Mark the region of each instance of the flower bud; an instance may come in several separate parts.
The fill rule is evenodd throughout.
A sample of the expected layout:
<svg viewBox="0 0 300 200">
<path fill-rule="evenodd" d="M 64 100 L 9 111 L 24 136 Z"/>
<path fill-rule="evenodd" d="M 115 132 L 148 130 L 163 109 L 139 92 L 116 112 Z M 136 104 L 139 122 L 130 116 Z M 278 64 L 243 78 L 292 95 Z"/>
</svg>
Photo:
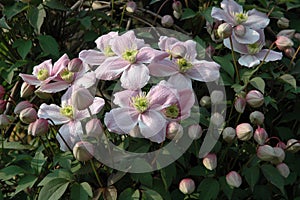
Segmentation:
<svg viewBox="0 0 300 200">
<path fill-rule="evenodd" d="M 37 136 L 42 136 L 48 133 L 49 128 L 48 123 L 48 121 L 46 119 L 40 118 L 35 121 L 29 124 L 28 129 L 28 135 Z"/>
<path fill-rule="evenodd" d="M 292 58 L 293 57 L 295 53 L 295 49 L 293 47 L 289 47 L 291 48 L 284 49 L 284 52 L 287 57 Z"/>
<path fill-rule="evenodd" d="M 190 194 L 194 192 L 195 188 L 195 183 L 192 179 L 188 178 L 185 178 L 184 180 L 183 178 L 179 184 L 179 190 L 184 194 Z"/>
<path fill-rule="evenodd" d="M 282 162 L 285 158 L 285 153 L 283 149 L 278 147 L 274 147 L 273 149 L 274 151 L 274 155 L 275 155 L 273 160 L 271 160 L 271 163 L 276 164 L 278 164 Z"/>
<path fill-rule="evenodd" d="M 211 103 L 215 104 L 219 104 L 223 102 L 224 100 L 224 96 L 223 92 L 218 90 L 213 90 L 215 91 L 212 91 L 210 95 L 211 99 Z"/>
<path fill-rule="evenodd" d="M 184 46 L 180 44 L 174 44 L 176 45 L 172 46 L 172 48 L 170 52 L 170 55 L 171 53 L 172 57 L 177 58 L 181 58 L 185 56 L 187 51 L 185 47 L 186 46 Z"/>
<path fill-rule="evenodd" d="M 246 105 L 246 99 L 242 97 L 238 97 L 235 99 L 234 106 L 237 112 L 242 113 L 244 112 Z"/>
<path fill-rule="evenodd" d="M 178 12 L 182 12 L 182 5 L 180 1 L 175 0 L 172 4 L 172 6 L 173 10 Z"/>
<path fill-rule="evenodd" d="M 209 170 L 214 170 L 217 166 L 217 158 L 216 154 L 212 153 L 210 153 L 206 155 L 203 159 L 203 165 Z"/>
<path fill-rule="evenodd" d="M 207 55 L 209 55 L 211 58 L 213 56 L 215 52 L 215 48 L 211 45 L 209 45 L 206 49 L 205 51 Z"/>
<path fill-rule="evenodd" d="M 295 33 L 295 29 L 284 29 L 286 30 L 282 30 L 275 36 L 279 37 L 277 36 L 284 36 L 290 39 L 292 39 L 293 38 Z"/>
<path fill-rule="evenodd" d="M 281 17 L 277 22 L 277 26 L 280 28 L 285 29 L 289 27 L 289 20 L 286 18 L 285 17 Z"/>
<path fill-rule="evenodd" d="M 236 133 L 235 129 L 231 127 L 227 127 L 223 130 L 222 135 L 224 140 L 228 143 L 230 143 L 235 139 Z"/>
<path fill-rule="evenodd" d="M 203 96 L 200 100 L 200 102 L 199 102 L 202 107 L 206 107 L 207 108 L 211 106 L 211 98 L 208 96 Z"/>
<path fill-rule="evenodd" d="M 259 145 L 263 145 L 268 137 L 268 135 L 264 128 L 261 128 L 259 127 L 255 130 L 254 135 L 254 139 Z"/>
<path fill-rule="evenodd" d="M 100 120 L 96 118 L 94 118 L 92 119 L 87 122 L 85 126 L 86 132 L 88 136 L 98 137 L 99 136 L 103 133 L 102 124 Z"/>
<path fill-rule="evenodd" d="M 41 99 L 48 99 L 52 97 L 53 96 L 49 93 L 46 93 L 41 91 L 38 89 L 34 92 L 35 94 L 35 95 L 39 97 Z"/>
<path fill-rule="evenodd" d="M 237 138 L 243 141 L 249 140 L 253 135 L 253 130 L 252 126 L 248 123 L 241 123 L 243 124 L 239 124 L 236 128 L 236 132 Z"/>
<path fill-rule="evenodd" d="M 128 3 L 127 1 L 126 7 L 126 11 L 130 13 L 134 13 L 136 11 L 137 7 L 136 3 L 133 1 L 129 1 Z"/>
<path fill-rule="evenodd" d="M 298 40 L 299 42 L 300 40 L 300 33 L 295 33 L 294 36 L 294 38 Z"/>
<path fill-rule="evenodd" d="M 289 139 L 287 142 L 286 147 L 287 145 L 287 151 L 289 151 L 293 153 L 295 153 L 299 151 L 300 149 L 300 144 L 298 140 L 294 139 Z"/>
<path fill-rule="evenodd" d="M 4 87 L 1 85 L 0 86 L 0 99 L 4 99 L 3 98 L 6 92 Z"/>
<path fill-rule="evenodd" d="M 174 10 L 173 12 L 173 16 L 177 19 L 180 19 L 182 15 L 182 12 L 178 12 Z"/>
<path fill-rule="evenodd" d="M 7 101 L 0 99 L 0 114 L 1 114 L 5 111 L 6 107 Z"/>
<path fill-rule="evenodd" d="M 248 92 L 246 96 L 246 100 L 249 105 L 254 108 L 256 108 L 262 106 L 264 103 L 264 97 L 262 93 L 256 90 L 252 90 Z"/>
<path fill-rule="evenodd" d="M 246 28 L 242 25 L 238 25 L 234 28 L 234 32 L 237 36 L 242 37 L 246 34 Z"/>
<path fill-rule="evenodd" d="M 223 39 L 227 38 L 231 36 L 232 32 L 233 29 L 231 25 L 227 23 L 222 23 L 222 24 L 218 26 L 217 33 L 219 37 Z"/>
<path fill-rule="evenodd" d="M 2 114 L 0 116 L 0 128 L 2 129 L 7 127 L 10 123 L 10 121 L 8 117 L 6 116 L 8 115 Z"/>
<path fill-rule="evenodd" d="M 290 172 L 290 170 L 288 166 L 284 163 L 278 163 L 276 167 L 279 172 L 283 177 L 287 178 L 289 176 Z"/>
<path fill-rule="evenodd" d="M 259 146 L 257 150 L 257 157 L 262 160 L 265 161 L 270 161 L 274 159 L 275 155 L 274 148 L 269 145 L 261 145 L 263 146 Z"/>
<path fill-rule="evenodd" d="M 140 129 L 138 125 L 136 125 L 136 127 L 135 125 L 133 129 L 129 131 L 129 135 L 132 137 L 136 137 L 139 138 L 143 137 L 141 134 Z"/>
<path fill-rule="evenodd" d="M 174 20 L 173 20 L 172 16 L 168 15 L 164 15 L 161 19 L 161 22 L 162 26 L 166 27 L 170 27 L 174 24 Z"/>
<path fill-rule="evenodd" d="M 218 127 L 220 127 L 224 122 L 224 118 L 220 113 L 214 112 L 210 119 L 210 120 L 212 123 L 213 124 Z"/>
<path fill-rule="evenodd" d="M 75 58 L 71 60 L 68 64 L 68 66 L 67 66 L 69 71 L 72 72 L 77 72 L 81 71 L 83 67 L 82 60 L 78 58 Z"/>
<path fill-rule="evenodd" d="M 94 100 L 94 96 L 92 96 L 88 89 L 84 88 L 78 88 L 72 95 L 72 102 L 75 108 L 79 110 L 83 110 L 87 108 L 92 104 Z"/>
<path fill-rule="evenodd" d="M 190 126 L 189 126 L 188 130 L 188 134 L 191 139 L 195 140 L 199 139 L 202 135 L 202 127 L 198 124 L 194 124 Z"/>
<path fill-rule="evenodd" d="M 262 125 L 264 121 L 264 114 L 262 112 L 258 111 L 253 111 L 255 112 L 252 112 L 249 116 L 251 123 L 255 125 Z"/>
<path fill-rule="evenodd" d="M 80 161 L 84 162 L 89 160 L 93 158 L 94 150 L 94 146 L 90 142 L 84 141 L 79 141 L 81 142 L 77 142 L 73 148 L 73 154 L 75 158 L 79 161 Z"/>
<path fill-rule="evenodd" d="M 286 148 L 286 144 L 283 142 L 281 141 L 277 143 L 276 147 L 282 148 L 284 151 Z"/>
<path fill-rule="evenodd" d="M 35 88 L 34 86 L 27 83 L 28 82 L 23 82 L 21 88 L 20 95 L 22 98 L 26 98 L 30 96 L 34 93 Z"/>
<path fill-rule="evenodd" d="M 30 107 L 31 108 L 27 108 L 23 109 L 20 113 L 20 117 L 19 115 L 21 121 L 24 123 L 29 124 L 33 122 L 37 119 L 37 113 L 35 109 Z"/>
<path fill-rule="evenodd" d="M 177 122 L 173 121 L 168 124 L 167 129 L 166 137 L 171 140 L 177 140 L 182 137 L 183 133 L 183 127 Z"/>
<path fill-rule="evenodd" d="M 239 188 L 242 183 L 242 179 L 240 175 L 235 171 L 233 171 L 229 172 L 226 176 L 226 181 L 229 186 Z"/>
<path fill-rule="evenodd" d="M 275 42 L 275 43 L 278 48 L 278 49 L 283 50 L 287 48 L 289 48 L 293 46 L 294 45 L 293 41 L 289 38 L 285 36 L 278 36 Z"/>
<path fill-rule="evenodd" d="M 27 108 L 31 108 L 33 107 L 33 103 L 32 105 L 29 101 L 23 101 L 19 102 L 16 106 L 14 110 L 14 113 L 17 115 L 19 115 L 21 111 Z"/>
</svg>

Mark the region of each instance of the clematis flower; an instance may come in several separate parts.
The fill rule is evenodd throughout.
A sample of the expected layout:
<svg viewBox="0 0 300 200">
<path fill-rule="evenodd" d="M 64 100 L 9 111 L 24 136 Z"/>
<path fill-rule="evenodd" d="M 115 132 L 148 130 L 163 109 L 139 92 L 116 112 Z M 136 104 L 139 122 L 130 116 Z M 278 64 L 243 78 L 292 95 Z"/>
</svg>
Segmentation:
<svg viewBox="0 0 300 200">
<path fill-rule="evenodd" d="M 74 91 L 75 91 L 79 88 L 75 86 L 71 86 L 61 98 L 61 106 L 54 104 L 46 105 L 48 104 L 43 103 L 40 107 L 38 111 L 38 118 L 50 119 L 54 125 L 62 125 L 59 130 L 60 133 L 71 149 L 79 138 L 78 135 L 83 133 L 82 125 L 81 124 L 81 120 L 90 117 L 88 109 L 80 110 L 80 111 L 75 108 L 71 98 Z M 104 100 L 96 96 L 93 102 L 89 107 L 92 115 L 99 113 L 101 109 L 104 105 Z M 62 138 L 57 134 L 57 140 L 59 141 L 61 150 L 67 151 L 68 149 Z"/>
<path fill-rule="evenodd" d="M 169 55 L 169 57 L 165 56 L 158 57 L 152 61 L 148 67 L 151 75 L 159 77 L 169 77 L 168 82 L 175 86 L 179 90 L 188 88 L 192 89 L 192 79 L 194 80 L 206 82 L 214 81 L 218 79 L 220 75 L 219 72 L 219 67 L 220 67 L 217 63 L 204 60 L 197 60 L 196 42 L 189 40 L 185 42 L 181 42 L 174 38 L 161 37 L 160 39 L 159 46 L 161 50 L 166 51 Z M 184 48 L 187 51 L 183 51 Z"/>
<path fill-rule="evenodd" d="M 239 43 L 244 44 L 251 44 L 256 42 L 259 38 L 259 34 L 258 30 L 265 28 L 269 23 L 270 20 L 268 19 L 267 15 L 254 9 L 250 10 L 246 12 L 243 10 L 242 6 L 238 4 L 233 0 L 223 0 L 221 3 L 221 7 L 222 9 L 214 7 L 212 9 L 211 16 L 215 19 L 219 20 L 224 21 L 229 24 L 233 27 L 232 37 Z M 228 40 L 230 39 L 225 39 Z"/>
<path fill-rule="evenodd" d="M 146 85 L 150 78 L 148 69 L 146 64 L 151 62 L 153 58 L 161 53 L 160 51 L 147 47 L 143 40 L 136 38 L 136 37 L 133 31 L 129 31 L 120 36 L 116 36 L 111 39 L 110 43 L 111 51 L 116 55 L 109 57 L 107 57 L 104 61 L 95 71 L 97 78 L 101 80 L 113 80 L 121 76 L 120 81 L 123 88 L 132 90 L 139 89 Z M 91 59 L 98 59 L 91 55 Z"/>
<path fill-rule="evenodd" d="M 242 44 L 237 41 L 238 40 L 232 39 L 233 45 L 233 50 L 241 54 L 242 55 L 238 60 L 239 64 L 246 67 L 251 68 L 260 64 L 261 61 L 267 62 L 272 61 L 280 60 L 282 57 L 282 53 L 271 50 L 266 49 L 262 49 L 265 44 L 265 38 L 263 30 L 256 31 L 260 33 L 260 37 L 258 41 L 252 44 Z M 227 48 L 231 49 L 230 41 L 228 40 L 224 40 L 224 44 Z"/>
<path fill-rule="evenodd" d="M 161 81 L 159 84 L 151 88 L 147 95 L 140 90 L 125 90 L 114 94 L 115 99 L 114 99 L 113 103 L 119 106 L 119 107 L 113 109 L 108 113 L 105 114 L 104 122 L 107 127 L 109 131 L 114 132 L 118 134 L 130 134 L 131 131 L 136 132 L 137 127 L 139 133 L 143 137 L 157 143 L 161 143 L 165 140 L 166 134 L 167 120 L 160 111 L 172 105 L 177 102 L 177 90 L 169 86 L 165 81 Z"/>
</svg>

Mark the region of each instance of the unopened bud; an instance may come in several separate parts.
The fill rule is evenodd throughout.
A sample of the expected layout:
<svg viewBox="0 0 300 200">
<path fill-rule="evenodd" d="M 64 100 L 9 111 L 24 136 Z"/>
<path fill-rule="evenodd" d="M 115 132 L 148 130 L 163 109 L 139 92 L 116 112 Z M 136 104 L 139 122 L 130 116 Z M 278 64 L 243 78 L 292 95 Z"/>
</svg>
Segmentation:
<svg viewBox="0 0 300 200">
<path fill-rule="evenodd" d="M 173 11 L 173 15 L 176 19 L 180 19 L 182 15 L 182 12 L 178 12 L 174 10 Z"/>
<path fill-rule="evenodd" d="M 271 163 L 276 164 L 278 164 L 282 162 L 285 158 L 285 153 L 283 149 L 278 147 L 274 147 L 273 149 L 274 151 L 274 155 L 275 155 L 273 160 L 271 160 Z"/>
<path fill-rule="evenodd" d="M 275 43 L 278 48 L 278 49 L 283 50 L 287 48 L 289 48 L 293 46 L 294 45 L 293 41 L 289 38 L 285 36 L 278 36 L 275 42 Z"/>
<path fill-rule="evenodd" d="M 276 147 L 282 148 L 284 151 L 286 148 L 286 144 L 283 142 L 281 141 L 277 143 Z"/>
<path fill-rule="evenodd" d="M 243 141 L 249 140 L 253 135 L 253 130 L 252 126 L 248 123 L 241 123 L 243 124 L 239 124 L 236 128 L 236 132 L 237 138 Z"/>
<path fill-rule="evenodd" d="M 238 25 L 234 28 L 234 32 L 237 36 L 242 37 L 246 34 L 246 28 L 242 25 Z"/>
<path fill-rule="evenodd" d="M 240 175 L 235 171 L 233 171 L 229 172 L 226 176 L 226 181 L 229 186 L 239 188 L 242 183 L 242 179 Z"/>
<path fill-rule="evenodd" d="M 0 114 L 1 114 L 5 111 L 6 107 L 7 101 L 0 99 Z"/>
<path fill-rule="evenodd" d="M 246 105 L 246 99 L 242 97 L 238 97 L 235 99 L 234 106 L 237 112 L 242 113 L 244 112 Z"/>
<path fill-rule="evenodd" d="M 255 125 L 262 125 L 264 121 L 264 114 L 262 112 L 258 111 L 253 111 L 255 112 L 252 112 L 249 116 L 251 123 Z"/>
<path fill-rule="evenodd" d="M 80 161 L 84 162 L 89 160 L 93 158 L 94 150 L 94 146 L 90 142 L 84 141 L 79 141 L 81 142 L 77 142 L 73 148 L 73 154 L 75 158 L 79 161 Z"/>
<path fill-rule="evenodd" d="M 231 25 L 227 23 L 223 23 L 218 27 L 217 32 L 218 36 L 223 39 L 227 38 L 231 36 L 232 32 L 233 29 Z"/>
<path fill-rule="evenodd" d="M 174 121 L 175 122 L 170 122 L 167 127 L 167 130 L 166 137 L 171 140 L 177 140 L 182 137 L 183 133 L 183 128 L 179 123 Z"/>
<path fill-rule="evenodd" d="M 287 57 L 292 58 L 293 57 L 295 53 L 295 49 L 292 47 L 284 49 L 284 52 Z"/>
<path fill-rule="evenodd" d="M 257 108 L 263 105 L 264 103 L 264 97 L 262 93 L 256 90 L 252 90 L 248 92 L 246 96 L 246 100 L 249 105 L 254 108 Z"/>
<path fill-rule="evenodd" d="M 172 6 L 173 10 L 178 12 L 182 12 L 182 5 L 180 1 L 176 1 L 176 0 L 172 3 Z"/>
<path fill-rule="evenodd" d="M 10 121 L 8 117 L 6 116 L 8 115 L 2 114 L 0 116 L 0 128 L 2 129 L 7 127 L 10 123 Z"/>
<path fill-rule="evenodd" d="M 83 67 L 82 60 L 78 58 L 75 58 L 71 60 L 68 64 L 68 70 L 71 72 L 77 72 L 81 71 Z"/>
<path fill-rule="evenodd" d="M 174 24 L 174 20 L 173 20 L 172 16 L 168 15 L 164 15 L 161 19 L 161 22 L 162 26 L 166 27 L 170 27 Z"/>
<path fill-rule="evenodd" d="M 274 159 L 275 155 L 274 148 L 269 145 L 261 145 L 263 146 L 259 146 L 257 150 L 257 157 L 262 160 L 265 161 L 272 161 Z"/>
<path fill-rule="evenodd" d="M 49 128 L 48 123 L 49 122 L 45 119 L 40 118 L 35 121 L 29 124 L 28 129 L 28 135 L 37 136 L 42 136 L 48 133 Z"/>
<path fill-rule="evenodd" d="M 224 122 L 224 118 L 220 113 L 214 112 L 210 119 L 210 120 L 212 123 L 213 124 L 217 127 L 220 127 Z"/>
<path fill-rule="evenodd" d="M 236 132 L 234 128 L 230 127 L 227 127 L 223 130 L 222 135 L 223 139 L 228 143 L 230 143 L 234 140 L 236 136 Z"/>
<path fill-rule="evenodd" d="M 3 98 L 6 92 L 4 87 L 1 85 L 0 86 L 0 99 L 4 99 Z"/>
<path fill-rule="evenodd" d="M 179 184 L 179 190 L 184 194 L 190 194 L 194 192 L 195 188 L 195 183 L 192 179 L 188 178 L 185 178 L 184 180 L 183 178 Z"/>
<path fill-rule="evenodd" d="M 279 37 L 277 36 L 284 36 L 290 39 L 292 39 L 294 36 L 296 31 L 294 30 L 296 29 L 284 29 L 286 30 L 282 30 L 275 36 Z"/>
<path fill-rule="evenodd" d="M 85 129 L 86 127 L 86 132 L 88 136 L 98 137 L 99 136 L 103 133 L 102 124 L 100 120 L 96 118 L 94 118 L 90 120 L 86 123 Z"/>
<path fill-rule="evenodd" d="M 94 100 L 94 96 L 92 96 L 88 89 L 84 88 L 78 88 L 72 95 L 72 102 L 75 108 L 79 110 L 83 110 L 88 108 L 93 102 Z"/>
<path fill-rule="evenodd" d="M 200 100 L 200 102 L 199 102 L 202 107 L 206 107 L 207 108 L 211 106 L 211 98 L 208 96 L 203 96 Z"/>
<path fill-rule="evenodd" d="M 295 153 L 299 151 L 300 149 L 300 142 L 298 140 L 294 139 L 289 139 L 287 142 L 286 147 L 287 145 L 287 151 L 289 151 L 293 153 Z"/>
<path fill-rule="evenodd" d="M 203 159 L 203 165 L 209 170 L 214 170 L 217 166 L 217 158 L 216 154 L 212 153 L 210 153 L 206 155 Z"/>
<path fill-rule="evenodd" d="M 34 93 L 35 88 L 34 86 L 27 83 L 28 82 L 23 82 L 21 88 L 20 96 L 23 98 L 26 98 L 30 96 Z"/>
<path fill-rule="evenodd" d="M 290 170 L 288 166 L 284 163 L 278 163 L 276 167 L 279 172 L 283 177 L 287 178 L 289 176 L 290 172 Z"/>
<path fill-rule="evenodd" d="M 280 28 L 285 29 L 289 27 L 289 20 L 286 18 L 285 17 L 281 17 L 277 22 L 277 26 Z"/>
<path fill-rule="evenodd" d="M 300 40 L 300 33 L 295 33 L 294 36 L 294 38 L 298 40 L 299 42 Z"/>
<path fill-rule="evenodd" d="M 263 145 L 268 137 L 268 135 L 264 128 L 261 128 L 259 127 L 255 130 L 254 135 L 254 139 L 259 145 Z"/>
<path fill-rule="evenodd" d="M 20 113 L 20 117 L 19 115 L 21 121 L 24 123 L 29 124 L 33 122 L 37 119 L 37 113 L 35 109 L 33 108 L 27 108 L 23 109 Z"/>
<path fill-rule="evenodd" d="M 137 7 L 136 3 L 133 1 L 129 1 L 128 3 L 127 1 L 126 7 L 126 11 L 130 13 L 134 13 L 136 11 Z"/>
<path fill-rule="evenodd" d="M 219 104 L 223 102 L 224 100 L 224 94 L 223 92 L 218 90 L 213 90 L 215 91 L 212 91 L 210 95 L 211 99 L 211 103 L 215 104 Z"/>
<path fill-rule="evenodd" d="M 18 103 L 15 108 L 14 111 L 15 114 L 19 115 L 21 111 L 27 108 L 31 108 L 33 107 L 33 103 L 32 105 L 29 101 L 22 101 Z"/>
<path fill-rule="evenodd" d="M 195 140 L 199 139 L 202 135 L 202 127 L 198 124 L 194 124 L 190 126 L 189 126 L 188 130 L 188 134 L 191 139 Z"/>
</svg>

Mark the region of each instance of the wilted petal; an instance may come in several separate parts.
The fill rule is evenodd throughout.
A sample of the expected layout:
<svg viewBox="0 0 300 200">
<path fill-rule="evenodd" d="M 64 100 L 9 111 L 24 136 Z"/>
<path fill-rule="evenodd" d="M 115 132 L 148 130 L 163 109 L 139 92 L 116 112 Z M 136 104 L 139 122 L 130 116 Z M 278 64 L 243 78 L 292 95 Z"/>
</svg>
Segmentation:
<svg viewBox="0 0 300 200">
<path fill-rule="evenodd" d="M 155 76 L 160 77 L 170 76 L 178 73 L 179 70 L 177 65 L 168 59 L 163 59 L 163 60 L 150 63 L 148 66 L 149 70 L 151 75 Z"/>
<path fill-rule="evenodd" d="M 240 65 L 245 66 L 249 68 L 251 68 L 258 65 L 260 62 L 260 60 L 254 55 L 250 55 L 250 54 L 248 55 L 244 55 L 240 57 L 238 61 Z"/>
<path fill-rule="evenodd" d="M 57 81 L 59 82 L 55 82 L 42 85 L 41 86 L 39 90 L 42 92 L 49 93 L 54 93 L 65 90 L 66 89 L 70 86 L 70 84 L 64 81 Z"/>
<path fill-rule="evenodd" d="M 259 40 L 260 36 L 258 32 L 245 26 L 245 35 L 243 36 L 242 37 L 235 34 L 233 30 L 233 36 L 236 40 L 238 42 L 242 44 L 252 44 Z"/>
<path fill-rule="evenodd" d="M 121 76 L 120 80 L 121 82 L 121 86 L 126 89 L 134 90 L 139 89 L 145 86 L 148 82 L 150 78 L 149 73 L 149 71 L 146 65 L 142 64 L 132 64 L 129 68 L 125 70 Z"/>
<path fill-rule="evenodd" d="M 47 119 L 51 119 L 50 125 L 52 122 L 56 125 L 62 124 L 66 123 L 70 121 L 70 118 L 69 118 L 65 116 L 60 113 L 60 107 L 54 104 L 48 105 L 44 103 L 43 103 L 40 107 L 38 111 L 38 117 L 41 118 Z"/>
<path fill-rule="evenodd" d="M 272 61 L 281 60 L 282 58 L 282 53 L 280 52 L 278 52 L 271 50 L 270 51 L 266 49 L 261 50 L 259 53 L 258 52 L 255 56 L 261 61 L 263 61 L 263 59 L 265 62 Z M 266 55 L 268 52 L 268 56 L 266 58 L 265 57 Z M 264 57 L 266 59 L 265 60 L 264 59 Z"/>
<path fill-rule="evenodd" d="M 114 94 L 114 98 L 113 102 L 114 104 L 119 106 L 122 107 L 130 107 L 130 105 L 132 101 L 132 99 L 131 98 L 138 95 L 139 93 L 139 91 L 137 90 L 123 90 L 125 91 L 121 91 Z"/>
<path fill-rule="evenodd" d="M 265 28 L 268 24 L 269 24 L 270 20 L 266 14 L 258 11 L 255 9 L 251 9 L 253 10 L 248 11 L 248 17 L 247 21 L 242 25 L 248 26 L 253 29 L 256 30 Z"/>
<path fill-rule="evenodd" d="M 198 81 L 209 82 L 214 81 L 218 79 L 220 75 L 219 71 L 220 65 L 214 62 L 207 61 L 203 60 L 199 61 L 197 61 L 193 63 L 194 67 L 186 72 L 186 75 L 190 78 Z"/>
<path fill-rule="evenodd" d="M 106 57 L 102 52 L 94 50 L 84 50 L 79 53 L 79 58 L 85 63 L 92 65 L 100 65 L 105 61 Z"/>
<path fill-rule="evenodd" d="M 101 80 L 113 80 L 117 78 L 130 64 L 129 62 L 122 59 L 116 56 L 112 57 L 110 57 L 105 60 L 95 71 L 96 75 L 96 79 L 97 78 Z"/>
</svg>

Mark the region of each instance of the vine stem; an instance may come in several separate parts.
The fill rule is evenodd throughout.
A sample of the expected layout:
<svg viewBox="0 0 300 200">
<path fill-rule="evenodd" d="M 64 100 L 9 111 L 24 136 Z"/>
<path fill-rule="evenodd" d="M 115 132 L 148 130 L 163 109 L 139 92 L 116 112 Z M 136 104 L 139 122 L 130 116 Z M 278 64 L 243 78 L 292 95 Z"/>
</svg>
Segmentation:
<svg viewBox="0 0 300 200">
<path fill-rule="evenodd" d="M 103 184 L 101 182 L 95 167 L 93 160 L 91 158 L 90 163 L 91 165 L 94 173 L 96 177 L 98 183 L 101 188 L 103 187 Z"/>
<path fill-rule="evenodd" d="M 290 62 L 290 66 L 291 66 L 296 57 L 296 56 L 299 52 L 300 48 L 300 45 L 299 45 L 291 60 Z"/>
<path fill-rule="evenodd" d="M 237 65 L 235 56 L 233 46 L 232 38 L 230 35 L 229 40 L 230 40 L 231 52 L 232 56 L 235 69 L 238 79 L 239 83 L 240 81 L 240 75 L 238 70 L 238 66 Z"/>
</svg>

